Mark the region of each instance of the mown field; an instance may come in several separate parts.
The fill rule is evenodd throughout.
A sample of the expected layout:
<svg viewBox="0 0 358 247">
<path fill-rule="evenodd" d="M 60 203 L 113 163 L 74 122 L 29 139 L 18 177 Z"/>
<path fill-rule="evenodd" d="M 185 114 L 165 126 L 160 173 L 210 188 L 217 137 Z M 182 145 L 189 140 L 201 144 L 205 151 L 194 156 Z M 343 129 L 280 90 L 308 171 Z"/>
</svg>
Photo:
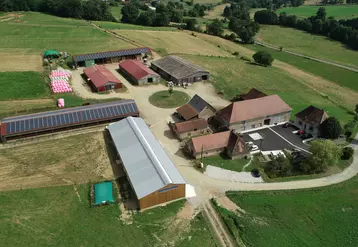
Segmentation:
<svg viewBox="0 0 358 247">
<path fill-rule="evenodd" d="M 357 17 L 358 17 L 358 5 L 338 5 L 334 6 L 322 6 L 326 9 L 327 17 L 333 16 L 336 19 L 351 19 Z M 320 6 L 301 6 L 299 7 L 294 7 L 282 8 L 278 10 L 278 13 L 285 12 L 290 15 L 295 15 L 299 17 L 307 17 L 314 16 L 317 12 Z"/>
<path fill-rule="evenodd" d="M 312 104 L 326 110 L 330 116 L 338 117 L 342 122 L 346 123 L 352 119 L 352 115 L 348 114 L 346 110 L 343 109 L 338 105 L 330 101 L 318 92 L 309 87 L 301 81 L 294 78 L 294 77 L 278 68 L 274 67 L 268 68 L 245 62 L 237 58 L 227 58 L 183 55 L 182 57 L 208 69 L 211 73 L 213 84 L 217 91 L 226 98 L 230 99 L 238 94 L 244 93 L 254 87 L 268 94 L 277 94 L 294 109 L 292 116 L 297 112 Z"/>
<path fill-rule="evenodd" d="M 246 47 L 252 50 L 259 51 L 263 50 L 268 52 L 272 54 L 274 58 L 281 61 L 292 65 L 298 68 L 321 77 L 334 82 L 344 87 L 349 88 L 358 92 L 358 85 L 355 81 L 357 80 L 358 74 L 353 72 L 330 65 L 317 62 L 307 59 L 296 56 L 283 52 L 281 52 L 271 49 L 256 45 L 247 45 Z"/>
<path fill-rule="evenodd" d="M 214 19 L 218 18 L 219 19 L 223 19 L 224 17 L 222 15 L 225 7 L 231 5 L 229 4 L 223 4 L 215 6 L 213 10 L 211 11 L 206 12 L 206 15 L 203 17 L 206 19 Z"/>
<path fill-rule="evenodd" d="M 216 46 L 215 46 L 210 43 L 191 35 L 187 32 L 181 31 L 169 31 L 165 32 L 159 31 L 150 31 L 128 30 L 117 30 L 116 32 L 121 35 L 123 35 L 132 40 L 134 40 L 143 45 L 148 46 L 155 50 L 163 55 L 176 53 L 177 54 L 194 54 L 201 55 L 224 56 L 232 56 L 230 54 Z"/>
<path fill-rule="evenodd" d="M 218 156 L 205 157 L 202 161 L 205 167 L 209 165 L 218 167 L 223 169 L 230 170 L 234 171 L 241 172 L 243 171 L 243 167 L 250 161 L 247 159 L 233 159 L 235 160 L 230 159 L 224 155 L 216 155 Z"/>
<path fill-rule="evenodd" d="M 0 72 L 0 88 L 1 86 L 0 95 L 0 100 L 29 99 L 44 98 L 48 98 L 50 95 L 50 91 L 48 87 L 44 82 L 43 75 L 39 72 L 28 71 L 26 72 Z"/>
<path fill-rule="evenodd" d="M 113 7 L 112 6 L 110 10 L 114 18 L 116 18 L 117 21 L 120 21 L 122 17 L 121 10 L 123 6 L 122 5 L 118 5 L 120 6 Z"/>
<path fill-rule="evenodd" d="M 0 226 L 0 238 L 3 246 L 107 246 L 112 246 L 119 243 L 123 246 L 143 247 L 160 245 L 171 242 L 178 246 L 197 246 L 190 243 L 204 243 L 208 246 L 216 246 L 211 242 L 212 238 L 200 215 L 191 224 L 189 220 L 177 219 L 176 214 L 184 204 L 184 201 L 175 202 L 166 206 L 135 214 L 131 223 L 122 220 L 120 210 L 117 204 L 94 208 L 89 208 L 89 189 L 87 184 L 82 185 L 70 186 L 0 192 L 1 213 Z"/>
<path fill-rule="evenodd" d="M 278 47 L 282 46 L 285 49 L 306 55 L 339 63 L 345 65 L 358 67 L 358 52 L 347 48 L 341 43 L 336 41 L 332 41 L 323 36 L 315 35 L 295 29 L 270 25 L 260 25 L 260 31 L 256 38 L 258 41 L 262 41 Z"/>
<path fill-rule="evenodd" d="M 131 24 L 120 23 L 110 22 L 98 21 L 94 21 L 92 22 L 98 25 L 100 25 L 99 26 L 108 30 L 144 30 L 163 31 L 173 31 L 177 30 L 177 28 L 171 27 L 161 27 L 143 26 Z"/>
<path fill-rule="evenodd" d="M 358 200 L 356 200 L 358 193 L 358 177 L 355 177 L 348 181 L 337 185 L 309 190 L 287 191 L 255 192 L 228 192 L 227 196 L 241 208 L 247 212 L 239 215 L 231 212 L 225 214 L 231 214 L 232 219 L 237 221 L 240 225 L 233 230 L 238 231 L 242 239 L 248 247 L 275 246 L 290 247 L 300 246 L 314 247 L 323 245 L 329 247 L 343 246 L 348 247 L 356 247 L 358 240 L 358 227 L 356 223 L 358 208 Z"/>
</svg>

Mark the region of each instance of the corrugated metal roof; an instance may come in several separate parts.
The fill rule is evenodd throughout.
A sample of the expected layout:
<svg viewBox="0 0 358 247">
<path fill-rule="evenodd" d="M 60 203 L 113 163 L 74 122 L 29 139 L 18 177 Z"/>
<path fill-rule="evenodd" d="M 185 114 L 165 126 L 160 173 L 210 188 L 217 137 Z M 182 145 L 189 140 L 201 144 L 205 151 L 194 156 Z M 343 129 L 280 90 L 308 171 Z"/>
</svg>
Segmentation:
<svg viewBox="0 0 358 247">
<path fill-rule="evenodd" d="M 140 199 L 162 188 L 169 184 L 185 184 L 186 182 L 163 148 L 148 127 L 142 118 L 137 118 L 129 117 L 118 122 L 110 124 L 108 128 L 114 142 L 116 149 L 120 156 L 124 167 L 133 187 L 138 199 Z"/>
<path fill-rule="evenodd" d="M 138 80 L 142 79 L 142 78 L 147 76 L 150 75 L 157 77 L 161 77 L 159 75 L 144 65 L 141 61 L 135 60 L 125 60 L 119 64 L 119 67 L 123 69 L 133 76 L 135 78 Z"/>
<path fill-rule="evenodd" d="M 118 78 L 109 71 L 105 66 L 101 65 L 94 65 L 92 66 L 87 68 L 83 71 L 85 75 L 89 78 L 96 87 L 97 88 L 99 88 L 103 86 L 107 83 L 110 82 L 120 84 L 121 82 Z"/>
<path fill-rule="evenodd" d="M 89 60 L 99 59 L 124 56 L 138 55 L 144 53 L 149 53 L 152 51 L 148 48 L 146 47 L 142 47 L 140 48 L 129 49 L 123 50 L 111 51 L 99 53 L 86 54 L 80 55 L 73 55 L 73 60 L 74 58 L 75 62 L 81 62 Z"/>
</svg>

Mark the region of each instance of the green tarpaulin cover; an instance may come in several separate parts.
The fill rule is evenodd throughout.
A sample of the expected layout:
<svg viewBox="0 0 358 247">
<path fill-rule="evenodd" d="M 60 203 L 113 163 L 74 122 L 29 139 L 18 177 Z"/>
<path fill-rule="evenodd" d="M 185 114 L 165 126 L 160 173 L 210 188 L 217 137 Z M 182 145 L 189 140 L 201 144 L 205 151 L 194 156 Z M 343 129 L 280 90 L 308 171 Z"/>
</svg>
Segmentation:
<svg viewBox="0 0 358 247">
<path fill-rule="evenodd" d="M 104 203 L 113 202 L 114 202 L 112 190 L 112 182 L 103 182 L 94 185 L 94 204 L 96 205 L 100 205 Z"/>
<path fill-rule="evenodd" d="M 58 57 L 59 56 L 57 52 L 58 51 L 52 50 L 48 50 L 44 53 L 44 57 L 52 57 L 57 56 Z"/>
</svg>

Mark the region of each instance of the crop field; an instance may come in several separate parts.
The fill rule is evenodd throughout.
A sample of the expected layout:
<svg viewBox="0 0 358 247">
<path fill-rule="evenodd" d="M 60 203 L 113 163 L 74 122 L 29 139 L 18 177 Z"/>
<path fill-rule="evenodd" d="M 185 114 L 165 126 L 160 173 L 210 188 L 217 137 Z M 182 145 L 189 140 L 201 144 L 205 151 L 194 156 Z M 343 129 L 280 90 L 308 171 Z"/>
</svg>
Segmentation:
<svg viewBox="0 0 358 247">
<path fill-rule="evenodd" d="M 0 119 L 1 119 L 7 116 L 12 116 L 20 114 L 26 114 L 35 110 L 42 111 L 48 110 L 56 108 L 56 102 L 52 99 L 48 98 L 50 99 L 46 99 L 24 100 L 14 100 L 0 101 Z"/>
<path fill-rule="evenodd" d="M 293 115 L 311 104 L 326 110 L 330 116 L 335 116 L 345 123 L 351 120 L 352 116 L 339 106 L 328 100 L 310 87 L 303 83 L 284 71 L 275 67 L 267 68 L 244 62 L 238 58 L 225 58 L 215 57 L 193 56 L 186 55 L 182 57 L 191 61 L 207 69 L 211 72 L 212 80 L 213 84 L 217 91 L 222 94 L 226 99 L 230 99 L 238 94 L 245 93 L 250 89 L 254 87 L 268 94 L 279 94 L 294 110 Z M 335 95 L 329 95 L 333 97 Z"/>
<path fill-rule="evenodd" d="M 76 183 L 85 183 L 89 181 L 93 181 L 105 179 L 111 179 L 113 176 L 110 160 L 108 156 L 103 134 L 101 131 L 96 133 L 84 134 L 67 137 L 61 139 L 44 141 L 32 144 L 20 146 L 15 148 L 6 148 L 0 150 L 0 190 L 10 190 L 24 188 L 32 188 L 59 185 L 65 185 L 69 182 Z"/>
<path fill-rule="evenodd" d="M 358 17 L 358 5 L 338 5 L 336 6 L 322 6 L 326 9 L 327 17 L 333 16 L 336 19 L 350 19 Z M 285 12 L 290 15 L 295 15 L 299 17 L 307 17 L 314 16 L 317 12 L 320 6 L 301 6 L 299 7 L 294 7 L 282 8 L 278 10 L 278 13 Z"/>
<path fill-rule="evenodd" d="M 356 51 L 345 48 L 344 44 L 336 41 L 332 41 L 325 37 L 324 36 L 314 35 L 300 30 L 272 25 L 269 26 L 265 25 L 260 25 L 260 31 L 256 38 L 261 41 L 271 44 L 278 47 L 282 46 L 285 49 L 306 55 L 339 63 L 344 65 L 353 66 L 358 68 L 358 52 Z"/>
<path fill-rule="evenodd" d="M 209 247 L 214 246 L 208 240 L 212 239 L 209 230 L 199 229 L 204 226 L 203 218 L 197 217 L 192 225 L 193 234 L 190 233 L 191 222 L 187 219 L 182 219 L 176 215 L 184 204 L 183 200 L 172 203 L 164 207 L 157 208 L 133 215 L 133 219 L 130 224 L 121 218 L 121 211 L 117 204 L 93 208 L 89 208 L 89 189 L 87 184 L 80 185 L 21 190 L 0 193 L 0 202 L 2 206 L 0 212 L 2 216 L 0 220 L 0 236 L 3 246 L 112 246 L 119 242 L 121 246 L 136 247 L 159 246 L 165 243 L 173 242 L 179 244 L 183 241 L 191 242 L 187 240 L 191 234 L 193 241 L 207 243 Z"/>
<path fill-rule="evenodd" d="M 49 98 L 49 89 L 45 83 L 41 73 L 37 72 L 28 71 L 26 72 L 0 72 L 0 88 L 1 86 L 0 95 L 0 100 L 28 99 L 43 98 Z"/>
<path fill-rule="evenodd" d="M 121 35 L 123 35 L 142 44 L 142 45 L 151 47 L 153 49 L 163 54 L 192 54 L 201 55 L 224 56 L 230 56 L 232 55 L 215 46 L 209 43 L 191 35 L 189 33 L 181 31 L 170 31 L 166 32 L 158 31 L 149 31 L 127 30 L 117 30 L 116 32 Z"/>
<path fill-rule="evenodd" d="M 247 48 L 257 51 L 262 51 L 260 50 L 266 51 L 272 54 L 274 58 L 286 63 L 290 64 L 296 67 L 326 79 L 334 82 L 344 87 L 349 88 L 358 92 L 358 84 L 354 82 L 357 80 L 358 73 L 353 72 L 330 65 L 317 62 L 307 59 L 296 56 L 286 53 L 267 48 L 257 45 L 248 45 Z"/>
<path fill-rule="evenodd" d="M 356 223 L 356 219 L 358 210 L 358 200 L 356 200 L 358 193 L 358 177 L 355 177 L 348 181 L 337 185 L 321 188 L 307 190 L 285 191 L 257 192 L 227 192 L 227 196 L 243 210 L 247 213 L 231 216 L 241 225 L 233 230 L 238 230 L 242 239 L 248 247 L 271 246 L 284 247 L 288 246 L 292 247 L 301 246 L 314 247 L 323 245 L 329 247 L 343 246 L 348 247 L 355 247 L 358 240 L 358 227 Z"/>
</svg>

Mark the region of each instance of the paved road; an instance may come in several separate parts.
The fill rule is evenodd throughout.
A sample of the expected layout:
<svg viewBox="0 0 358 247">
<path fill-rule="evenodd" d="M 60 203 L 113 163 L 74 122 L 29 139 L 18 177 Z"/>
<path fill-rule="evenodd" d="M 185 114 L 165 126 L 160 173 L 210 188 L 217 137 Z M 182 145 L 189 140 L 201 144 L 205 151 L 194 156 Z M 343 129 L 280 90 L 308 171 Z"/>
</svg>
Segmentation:
<svg viewBox="0 0 358 247">
<path fill-rule="evenodd" d="M 297 56 L 312 60 L 314 61 L 323 63 L 331 65 L 344 69 L 354 72 L 358 73 L 358 68 L 357 68 L 346 66 L 329 61 L 316 58 L 308 56 L 298 53 L 290 51 L 283 49 L 282 52 L 284 52 Z M 255 44 L 266 47 L 272 49 L 276 50 L 280 50 L 279 48 L 262 42 L 256 41 L 255 40 Z"/>
</svg>

